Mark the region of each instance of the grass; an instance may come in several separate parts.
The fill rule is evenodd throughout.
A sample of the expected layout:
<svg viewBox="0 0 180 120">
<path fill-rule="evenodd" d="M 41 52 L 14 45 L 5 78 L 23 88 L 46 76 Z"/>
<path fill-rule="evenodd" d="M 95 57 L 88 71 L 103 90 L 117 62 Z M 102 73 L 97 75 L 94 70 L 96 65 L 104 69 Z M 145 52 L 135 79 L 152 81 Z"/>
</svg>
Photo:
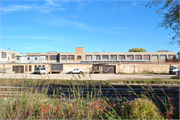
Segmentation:
<svg viewBox="0 0 180 120">
<path fill-rule="evenodd" d="M 162 84 L 178 84 L 180 80 L 165 79 L 161 79 L 157 78 L 144 80 L 111 80 L 107 81 L 101 80 L 77 80 L 84 76 L 82 75 L 77 78 L 73 78 L 70 80 L 46 79 L 30 79 L 24 78 L 20 79 L 8 78 L 0 78 L 1 83 L 7 86 L 10 84 L 18 84 L 22 87 L 31 87 L 27 90 L 20 89 L 21 93 L 19 95 L 15 94 L 9 95 L 1 93 L 0 102 L 0 114 L 1 119 L 153 119 L 155 115 L 159 119 L 166 119 L 179 118 L 178 111 L 174 107 L 173 99 L 168 96 L 166 96 L 168 99 L 161 100 L 149 84 L 157 84 L 161 87 Z M 146 88 L 142 85 L 142 87 L 145 91 L 150 90 L 154 94 L 153 98 L 158 98 L 162 104 L 166 111 L 162 111 L 157 101 L 154 102 L 152 99 L 148 98 L 149 93 L 147 95 L 143 93 L 141 95 L 137 95 L 134 91 L 129 85 L 133 83 L 142 84 L 147 86 Z M 139 98 L 132 101 L 129 101 L 121 96 L 112 85 L 113 84 L 120 83 L 125 85 L 131 89 L 131 90 L 124 92 L 129 92 L 135 94 Z M 101 85 L 106 85 L 111 88 L 113 88 L 116 94 L 116 99 L 111 100 L 105 96 L 100 96 L 101 92 Z M 71 94 L 64 96 L 65 93 L 61 91 L 61 88 L 59 88 L 59 92 L 54 90 L 52 92 L 54 93 L 49 97 L 47 88 L 52 86 L 51 85 L 67 85 Z M 92 87 L 91 91 L 87 92 L 85 97 L 82 96 L 81 89 L 88 89 L 89 85 Z M 36 89 L 32 89 L 35 88 L 41 87 L 40 86 L 44 88 L 42 90 Z M 99 85 L 99 89 L 97 90 L 94 85 Z M 84 85 L 83 87 L 79 87 L 78 85 Z M 140 108 L 138 112 L 136 108 Z M 143 103 L 149 103 L 147 104 L 141 104 Z M 154 108 L 157 111 L 153 111 Z M 143 116 L 143 118 L 140 117 Z"/>
<path fill-rule="evenodd" d="M 24 82 L 28 83 L 45 84 L 47 83 L 52 84 L 60 84 L 65 85 L 73 83 L 74 84 L 80 84 L 85 85 L 90 84 L 94 83 L 92 84 L 97 84 L 106 85 L 107 82 L 111 84 L 116 83 L 131 83 L 138 84 L 142 83 L 145 84 L 143 83 L 152 84 L 179 84 L 180 80 L 178 79 L 164 79 L 160 78 L 144 79 L 140 79 L 124 80 L 116 80 L 118 79 L 114 80 L 77 80 L 79 79 L 75 80 L 71 79 L 72 80 L 54 79 L 35 79 L 19 78 L 0 78 L 1 84 L 17 84 L 26 83 Z"/>
</svg>

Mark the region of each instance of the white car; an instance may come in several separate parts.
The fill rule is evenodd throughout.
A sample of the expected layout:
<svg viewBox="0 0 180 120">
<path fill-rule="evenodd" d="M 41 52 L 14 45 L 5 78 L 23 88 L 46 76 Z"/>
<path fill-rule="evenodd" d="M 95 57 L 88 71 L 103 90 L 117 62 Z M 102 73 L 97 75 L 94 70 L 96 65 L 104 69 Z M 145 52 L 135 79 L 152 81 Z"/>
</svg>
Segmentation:
<svg viewBox="0 0 180 120">
<path fill-rule="evenodd" d="M 86 71 L 83 70 L 79 70 L 78 68 L 74 68 L 76 69 L 70 70 L 71 75 L 73 73 L 82 73 L 80 72 L 84 73 Z"/>
<path fill-rule="evenodd" d="M 37 73 L 40 74 L 45 74 L 46 72 L 46 68 L 44 67 L 37 67 L 35 70 L 36 75 Z"/>
</svg>

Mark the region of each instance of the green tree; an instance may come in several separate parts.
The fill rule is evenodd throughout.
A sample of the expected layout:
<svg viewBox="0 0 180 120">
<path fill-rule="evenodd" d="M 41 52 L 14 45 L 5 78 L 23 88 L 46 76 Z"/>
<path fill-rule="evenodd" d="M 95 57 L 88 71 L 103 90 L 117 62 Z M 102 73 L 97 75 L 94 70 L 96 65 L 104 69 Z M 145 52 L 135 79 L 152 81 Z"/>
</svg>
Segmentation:
<svg viewBox="0 0 180 120">
<path fill-rule="evenodd" d="M 130 51 L 128 52 L 147 52 L 146 49 L 140 48 L 133 48 L 128 50 Z"/>
<path fill-rule="evenodd" d="M 172 30 L 173 31 L 169 34 L 173 33 L 176 34 L 172 37 L 172 41 L 169 43 L 172 44 L 176 43 L 180 44 L 179 35 L 179 10 L 180 12 L 179 7 L 179 0 L 153 0 L 149 2 L 146 6 L 146 7 L 150 7 L 151 8 L 153 6 L 164 5 L 158 9 L 156 9 L 156 13 L 157 13 L 161 16 L 159 17 L 163 17 L 163 20 L 159 23 L 158 27 L 162 27 L 166 29 L 168 29 L 168 28 Z"/>
</svg>

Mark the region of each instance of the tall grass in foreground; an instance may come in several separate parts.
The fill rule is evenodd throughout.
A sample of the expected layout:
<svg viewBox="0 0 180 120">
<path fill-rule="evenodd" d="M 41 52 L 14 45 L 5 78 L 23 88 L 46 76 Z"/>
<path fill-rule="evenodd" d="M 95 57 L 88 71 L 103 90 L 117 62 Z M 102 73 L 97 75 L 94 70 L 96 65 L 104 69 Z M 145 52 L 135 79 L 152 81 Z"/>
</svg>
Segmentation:
<svg viewBox="0 0 180 120">
<path fill-rule="evenodd" d="M 64 80 L 63 82 L 61 79 L 61 84 L 67 85 L 70 88 L 66 91 L 63 91 L 61 87 L 57 90 L 53 89 L 50 97 L 48 88 L 49 89 L 59 84 L 59 80 L 27 80 L 26 78 L 22 79 L 6 79 L 3 83 L 7 85 L 14 83 L 18 84 L 21 88 L 18 89 L 14 92 L 22 92 L 19 94 L 8 93 L 8 96 L 1 92 L 0 105 L 0 114 L 1 119 L 171 119 L 178 114 L 174 106 L 173 99 L 167 96 L 168 100 L 161 100 L 155 92 L 150 85 L 146 84 L 147 88 L 142 85 L 142 87 L 145 91 L 150 90 L 154 97 L 150 97 L 149 92 L 140 94 L 142 95 L 137 95 L 129 85 L 125 82 L 123 83 L 129 87 L 133 93 L 138 98 L 131 101 L 129 101 L 121 96 L 111 84 L 110 82 L 106 81 L 100 84 L 99 85 L 99 90 L 94 87 L 98 84 L 93 81 L 77 81 L 84 77 L 83 73 L 81 77 L 80 74 L 78 78 L 74 77 L 69 81 Z M 101 96 L 102 93 L 101 88 L 101 84 L 103 84 L 114 89 L 116 96 L 115 100 L 110 100 L 105 96 Z M 165 111 L 161 111 L 160 106 L 157 101 L 153 102 L 152 98 L 154 98 L 157 97 L 161 102 L 165 109 Z M 90 86 L 92 91 L 82 92 L 82 89 L 88 89 Z M 21 87 L 26 87 L 26 89 L 22 89 Z M 68 90 L 69 94 L 65 95 Z M 82 88 L 78 85 L 83 85 Z M 10 86 L 9 90 L 13 88 Z M 84 93 L 87 96 L 83 96 Z"/>
</svg>

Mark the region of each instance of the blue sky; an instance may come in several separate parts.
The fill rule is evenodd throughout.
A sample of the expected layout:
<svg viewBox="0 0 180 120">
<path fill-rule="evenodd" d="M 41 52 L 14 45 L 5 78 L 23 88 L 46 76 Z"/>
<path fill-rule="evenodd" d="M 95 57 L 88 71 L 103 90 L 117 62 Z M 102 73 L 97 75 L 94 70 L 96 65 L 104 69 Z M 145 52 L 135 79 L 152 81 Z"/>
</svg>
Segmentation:
<svg viewBox="0 0 180 120">
<path fill-rule="evenodd" d="M 170 45 L 168 44 L 171 40 L 172 35 L 169 36 L 170 30 L 166 30 L 162 28 L 157 28 L 158 24 L 162 19 L 157 13 L 156 15 L 156 9 L 161 6 L 149 8 L 145 7 L 148 1 L 108 1 L 104 0 L 100 1 L 84 0 L 41 0 L 37 1 L 33 0 L 29 1 L 17 1 L 1 1 L 1 7 L 0 11 L 1 15 L 0 28 L 0 49 L 6 50 L 9 48 L 17 52 L 30 53 L 54 51 L 61 52 L 75 52 L 75 47 L 84 47 L 85 52 L 128 52 L 129 49 L 134 47 L 143 48 L 150 52 L 155 52 L 159 50 L 167 50 L 175 52 L 179 52 L 178 45 Z"/>
</svg>

